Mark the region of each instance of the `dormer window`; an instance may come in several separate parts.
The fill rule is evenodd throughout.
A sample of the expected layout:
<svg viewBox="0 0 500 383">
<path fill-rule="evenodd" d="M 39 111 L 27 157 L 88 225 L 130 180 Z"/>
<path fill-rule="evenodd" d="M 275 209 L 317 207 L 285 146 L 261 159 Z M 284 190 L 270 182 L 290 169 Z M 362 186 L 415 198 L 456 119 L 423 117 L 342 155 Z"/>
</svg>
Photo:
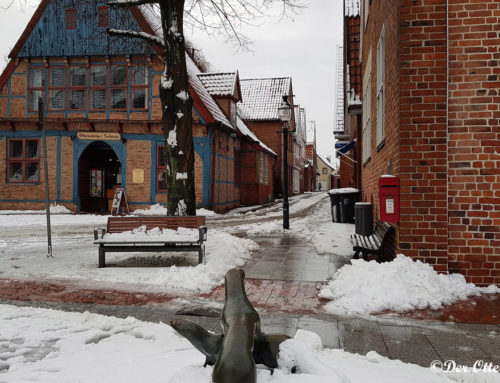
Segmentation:
<svg viewBox="0 0 500 383">
<path fill-rule="evenodd" d="M 69 30 L 75 30 L 76 28 L 76 9 L 74 8 L 70 8 L 66 9 L 66 29 Z"/>
<path fill-rule="evenodd" d="M 109 8 L 106 6 L 100 6 L 102 7 L 98 7 L 98 27 L 109 27 Z"/>
</svg>

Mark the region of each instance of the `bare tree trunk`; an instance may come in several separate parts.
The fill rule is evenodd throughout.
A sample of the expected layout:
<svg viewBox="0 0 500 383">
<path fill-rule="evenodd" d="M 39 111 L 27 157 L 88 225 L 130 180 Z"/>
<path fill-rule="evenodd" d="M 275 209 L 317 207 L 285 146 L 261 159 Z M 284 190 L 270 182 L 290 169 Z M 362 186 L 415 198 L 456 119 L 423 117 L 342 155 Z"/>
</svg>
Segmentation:
<svg viewBox="0 0 500 383">
<path fill-rule="evenodd" d="M 185 51 L 185 44 L 183 30 L 183 14 L 185 0 L 159 0 L 163 32 L 165 44 L 163 59 L 165 67 L 160 83 L 160 97 L 163 110 L 162 117 L 162 126 L 165 137 L 165 148 L 164 152 L 166 168 L 167 200 L 167 207 L 168 215 L 196 215 L 196 206 L 194 182 L 194 151 L 192 131 L 192 109 L 193 103 L 189 93 Z"/>
</svg>

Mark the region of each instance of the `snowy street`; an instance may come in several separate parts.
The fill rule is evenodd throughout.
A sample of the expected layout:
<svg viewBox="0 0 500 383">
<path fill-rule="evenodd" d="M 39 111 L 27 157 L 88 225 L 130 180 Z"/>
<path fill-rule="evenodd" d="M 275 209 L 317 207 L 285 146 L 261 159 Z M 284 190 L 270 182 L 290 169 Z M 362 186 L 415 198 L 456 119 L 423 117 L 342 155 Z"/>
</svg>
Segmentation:
<svg viewBox="0 0 500 383">
<path fill-rule="evenodd" d="M 200 210 L 198 214 L 207 214 L 208 235 L 206 264 L 197 265 L 196 256 L 186 254 L 187 260 L 172 260 L 168 254 L 112 254 L 109 258 L 110 268 L 97 269 L 97 248 L 93 243 L 93 229 L 106 223 L 107 216 L 52 214 L 54 258 L 46 259 L 45 216 L 39 212 L 2 212 L 0 219 L 2 234 L 0 241 L 0 277 L 3 301 L 0 312 L 0 382 L 34 381 L 131 382 L 143 380 L 163 382 L 210 382 L 211 368 L 202 369 L 202 356 L 166 324 L 179 317 L 194 321 L 213 331 L 220 332 L 219 318 L 223 303 L 223 276 L 232 267 L 243 267 L 247 275 L 247 294 L 260 313 L 263 329 L 267 333 L 284 333 L 297 338 L 285 345 L 279 371 L 272 376 L 260 369 L 257 382 L 498 382 L 498 374 L 490 372 L 445 372 L 429 368 L 433 359 L 444 363 L 447 359 L 472 367 L 477 360 L 500 365 L 499 324 L 467 325 L 406 319 L 393 314 L 373 317 L 369 314 L 388 310 L 395 313 L 428 308 L 436 310 L 467 298 L 495 299 L 496 288 L 479 288 L 468 283 L 459 275 L 438 275 L 428 266 L 401 256 L 389 263 L 351 261 L 352 247 L 349 237 L 354 225 L 331 223 L 329 200 L 325 192 L 292 197 L 290 231 L 282 230 L 281 204 L 237 210 L 223 216 Z M 139 214 L 162 214 L 162 207 L 155 206 Z M 292 362 L 301 367 L 299 374 L 290 375 L 288 367 Z M 55 309 L 50 311 L 27 307 L 31 305 Z"/>
</svg>

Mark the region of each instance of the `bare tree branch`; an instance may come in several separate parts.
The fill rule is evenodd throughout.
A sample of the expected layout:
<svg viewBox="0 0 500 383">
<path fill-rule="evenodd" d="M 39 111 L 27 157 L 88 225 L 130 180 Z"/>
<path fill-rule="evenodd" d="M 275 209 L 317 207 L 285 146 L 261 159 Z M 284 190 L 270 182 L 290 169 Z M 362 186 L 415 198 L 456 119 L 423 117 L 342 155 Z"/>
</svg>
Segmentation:
<svg viewBox="0 0 500 383">
<path fill-rule="evenodd" d="M 130 37 L 139 38 L 161 46 L 165 48 L 165 44 L 163 39 L 153 35 L 143 32 L 134 31 L 128 30 L 120 30 L 111 28 L 107 28 L 107 32 L 111 35 L 118 36 Z"/>
<path fill-rule="evenodd" d="M 106 3 L 110 6 L 113 6 L 126 7 L 143 5 L 148 4 L 154 4 L 159 2 L 159 0 L 117 0 L 115 1 L 110 2 Z"/>
</svg>

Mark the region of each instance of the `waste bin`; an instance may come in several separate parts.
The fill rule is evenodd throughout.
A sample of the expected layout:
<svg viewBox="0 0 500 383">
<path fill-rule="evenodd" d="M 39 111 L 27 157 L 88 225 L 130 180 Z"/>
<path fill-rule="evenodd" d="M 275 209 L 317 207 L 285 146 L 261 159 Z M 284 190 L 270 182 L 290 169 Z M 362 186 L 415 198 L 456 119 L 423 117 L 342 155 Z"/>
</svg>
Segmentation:
<svg viewBox="0 0 500 383">
<path fill-rule="evenodd" d="M 369 235 L 373 234 L 373 208 L 371 203 L 361 202 L 357 202 L 355 205 L 355 233 L 362 235 Z"/>
<path fill-rule="evenodd" d="M 350 223 L 354 223 L 354 205 L 359 199 L 360 193 L 358 189 L 352 188 L 341 188 L 337 189 L 333 189 L 328 192 L 331 201 L 332 213 L 332 222 Z"/>
<path fill-rule="evenodd" d="M 331 204 L 331 208 L 332 222 L 340 222 L 339 202 L 339 194 L 335 193 L 330 193 L 328 192 L 330 199 Z"/>
</svg>

